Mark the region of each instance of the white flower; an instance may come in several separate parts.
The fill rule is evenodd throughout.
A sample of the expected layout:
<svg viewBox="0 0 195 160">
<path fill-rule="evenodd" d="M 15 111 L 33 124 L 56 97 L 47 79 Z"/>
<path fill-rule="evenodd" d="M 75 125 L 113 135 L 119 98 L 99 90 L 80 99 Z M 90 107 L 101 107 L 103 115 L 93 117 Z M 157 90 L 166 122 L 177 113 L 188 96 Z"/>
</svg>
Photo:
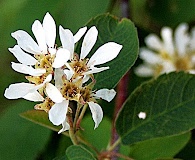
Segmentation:
<svg viewBox="0 0 195 160">
<path fill-rule="evenodd" d="M 195 47 L 194 39 L 195 35 L 193 33 L 191 38 L 187 32 L 188 28 L 188 24 L 182 23 L 176 29 L 173 41 L 173 32 L 171 28 L 167 27 L 162 28 L 161 33 L 162 40 L 159 39 L 156 34 L 151 34 L 147 37 L 146 37 L 145 41 L 148 48 L 141 48 L 140 51 L 140 58 L 143 59 L 144 63 L 139 66 L 135 69 L 135 73 L 139 76 L 147 77 L 148 76 L 157 76 L 161 74 L 170 72 L 184 70 L 182 71 L 194 72 L 195 70 L 195 61 L 193 60 L 195 56 L 195 51 L 194 53 Z"/>
<path fill-rule="evenodd" d="M 55 46 L 56 32 L 56 27 L 54 19 L 53 19 L 49 13 L 46 13 L 42 25 L 39 20 L 35 20 L 35 21 L 32 26 L 32 31 L 34 35 L 37 42 L 35 42 L 31 36 L 26 32 L 22 30 L 19 30 L 11 34 L 13 38 L 15 38 L 16 39 L 18 44 L 13 47 L 14 48 L 9 48 L 9 50 L 16 58 L 19 62 L 20 63 L 16 63 L 12 62 L 12 67 L 15 71 L 33 76 L 40 76 L 46 73 L 48 69 L 46 68 L 53 68 L 51 67 L 57 68 L 62 66 L 69 60 L 70 54 L 68 50 L 64 49 L 61 48 L 57 50 Z M 44 60 L 47 64 L 44 66 L 37 67 L 33 68 L 32 66 L 42 63 Z M 59 62 L 63 61 L 63 64 L 57 65 L 55 64 Z M 59 55 L 61 55 L 60 58 L 61 58 L 59 61 Z M 32 54 L 32 56 L 28 54 L 28 53 Z M 52 67 L 52 63 L 54 63 L 53 65 Z"/>
<path fill-rule="evenodd" d="M 52 78 L 52 74 L 48 75 L 42 84 L 37 85 L 29 83 L 23 83 L 25 82 L 12 84 L 8 87 L 10 88 L 6 88 L 4 95 L 6 98 L 11 99 L 17 99 L 22 98 L 26 99 L 30 101 L 35 101 L 35 102 L 39 101 L 43 101 L 45 99 L 42 96 L 37 90 L 43 87 L 44 87 L 44 85 L 50 82 Z"/>
<path fill-rule="evenodd" d="M 88 27 L 84 27 L 80 29 L 79 30 L 73 37 L 73 33 L 68 29 L 64 29 L 61 25 L 59 28 L 60 39 L 62 44 L 62 47 L 64 48 L 58 49 L 62 51 L 59 52 L 59 51 L 56 53 L 56 57 L 54 61 L 53 66 L 55 68 L 59 68 L 65 64 L 68 60 L 73 58 L 74 48 L 75 43 L 77 43 L 84 34 L 86 32 L 87 28 Z"/>
<path fill-rule="evenodd" d="M 85 87 L 81 87 L 78 94 L 74 95 L 76 97 L 73 97 L 72 92 L 68 93 L 69 94 L 66 93 L 62 94 L 59 89 L 60 87 L 62 91 L 63 90 L 63 86 L 61 86 L 61 88 L 59 84 L 55 85 L 58 86 L 58 88 L 53 85 L 49 83 L 48 82 L 46 89 L 47 94 L 50 99 L 55 103 L 51 108 L 49 111 L 49 120 L 55 125 L 61 125 L 62 123 L 63 128 L 58 132 L 60 133 L 64 131 L 69 129 L 69 126 L 67 122 L 66 121 L 66 115 L 68 110 L 69 102 L 69 101 L 73 99 L 77 101 L 77 103 L 83 103 L 83 101 L 88 104 L 92 114 L 92 117 L 95 123 L 95 125 L 94 129 L 97 128 L 103 117 L 103 112 L 100 105 L 94 101 L 96 100 L 94 99 L 103 99 L 109 102 L 113 99 L 116 94 L 116 92 L 112 89 L 110 90 L 106 89 L 102 89 L 95 92 L 93 92 Z M 62 97 L 65 95 L 64 94 L 68 95 L 71 97 L 65 96 L 67 97 Z M 61 76 L 55 78 L 58 80 L 56 81 L 62 83 L 57 79 Z M 92 95 L 90 96 L 84 97 L 86 96 L 84 95 Z M 66 87 L 68 84 L 67 82 Z M 69 89 L 71 87 L 70 85 Z"/>
<path fill-rule="evenodd" d="M 96 73 L 109 69 L 109 67 L 102 67 L 98 68 L 95 66 L 102 64 L 103 64 L 112 60 L 117 56 L 122 48 L 122 45 L 120 45 L 114 42 L 109 42 L 99 47 L 89 60 L 86 60 L 86 58 L 89 53 L 95 44 L 97 39 L 98 33 L 98 31 L 95 26 L 94 26 L 90 28 L 86 34 L 82 43 L 80 58 L 76 57 L 74 57 L 71 62 L 66 64 L 69 70 L 69 74 L 67 69 L 66 71 L 65 69 L 65 73 L 71 76 L 68 77 L 72 77 L 71 75 L 75 74 L 76 76 L 74 77 L 77 77 L 91 74 Z M 68 48 L 64 43 L 63 47 L 69 50 L 71 54 L 72 59 L 73 57 L 73 54 L 74 42 L 72 39 L 68 44 Z M 62 33 L 60 34 L 61 40 L 61 42 L 63 38 L 65 43 L 65 37 L 72 37 L 67 35 L 70 34 L 71 36 L 71 34 L 67 32 L 66 34 L 64 31 L 62 35 Z"/>
<path fill-rule="evenodd" d="M 32 26 L 32 31 L 37 41 L 37 43 L 34 41 L 28 33 L 22 30 L 19 30 L 11 34 L 13 38 L 15 38 L 16 39 L 19 46 L 20 47 L 25 51 L 32 54 L 47 54 L 48 50 L 52 51 L 54 49 L 56 34 L 56 27 L 55 22 L 49 13 L 46 13 L 46 14 L 43 20 L 43 25 L 39 20 L 35 20 L 35 21 Z"/>
</svg>

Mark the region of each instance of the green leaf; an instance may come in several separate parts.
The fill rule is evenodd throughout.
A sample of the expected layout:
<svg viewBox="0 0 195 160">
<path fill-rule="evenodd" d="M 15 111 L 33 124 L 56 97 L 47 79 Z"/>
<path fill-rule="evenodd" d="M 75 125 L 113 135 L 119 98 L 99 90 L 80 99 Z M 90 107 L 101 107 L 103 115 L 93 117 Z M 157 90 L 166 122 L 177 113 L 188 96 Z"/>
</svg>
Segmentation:
<svg viewBox="0 0 195 160">
<path fill-rule="evenodd" d="M 96 43 L 89 55 L 88 57 L 92 57 L 90 56 L 102 45 L 108 42 L 112 41 L 117 43 L 123 45 L 123 47 L 118 56 L 113 60 L 105 64 L 101 65 L 102 66 L 108 66 L 111 68 L 107 70 L 99 73 L 95 75 L 96 83 L 95 87 L 96 89 L 105 88 L 114 88 L 121 78 L 130 68 L 135 62 L 137 58 L 138 54 L 138 40 L 137 31 L 134 25 L 130 20 L 126 19 L 125 18 L 120 21 L 115 17 L 112 16 L 108 14 L 104 14 L 91 19 L 87 24 L 88 28 L 95 25 L 97 27 L 98 31 L 98 38 Z M 77 53 L 80 53 L 80 49 L 82 42 L 79 42 L 78 46 L 76 50 Z"/>
<path fill-rule="evenodd" d="M 80 132 L 84 138 L 86 140 L 96 148 L 100 151 L 106 148 L 109 142 L 110 138 L 111 125 L 111 121 L 106 117 L 104 117 L 102 121 L 98 127 L 94 131 L 94 123 L 92 119 L 91 115 L 88 115 L 87 117 L 86 115 L 82 121 L 81 126 L 84 130 L 84 131 L 81 130 Z M 102 134 L 103 133 L 105 134 Z"/>
<path fill-rule="evenodd" d="M 56 126 L 51 123 L 48 118 L 48 114 L 44 111 L 34 110 L 30 110 L 22 113 L 20 113 L 20 116 L 24 118 L 40 125 L 50 129 L 54 131 L 59 131 L 61 128 L 61 126 Z M 67 132 L 66 132 L 61 133 L 68 136 Z"/>
<path fill-rule="evenodd" d="M 165 158 L 170 158 L 175 156 L 187 143 L 190 139 L 191 134 L 189 133 L 191 132 L 189 132 L 179 135 L 166 137 L 158 138 L 138 143 L 134 145 L 130 146 L 130 157 L 137 160 L 153 160 Z M 143 154 L 144 153 L 146 154 Z"/>
<path fill-rule="evenodd" d="M 92 153 L 88 151 L 88 150 L 81 146 L 77 146 L 73 145 L 75 146 L 71 146 L 66 150 L 66 154 L 69 160 L 95 160 L 95 158 Z"/>
<path fill-rule="evenodd" d="M 163 75 L 156 79 L 145 83 L 136 89 L 129 97 L 125 103 L 117 119 L 116 123 L 116 127 L 118 132 L 122 139 L 122 143 L 127 145 L 146 140 L 155 138 L 168 136 L 176 134 L 180 134 L 190 130 L 195 127 L 195 120 L 194 122 L 195 114 L 195 86 L 194 88 L 195 80 L 195 76 L 182 72 L 177 73 L 171 73 L 167 75 Z M 137 115 L 141 112 L 146 112 L 146 119 L 139 119 Z"/>
<path fill-rule="evenodd" d="M 43 150 L 46 144 L 48 139 L 51 132 L 47 129 L 38 125 L 32 123 L 22 118 L 18 115 L 20 112 L 24 112 L 27 108 L 28 106 L 32 105 L 32 103 L 21 101 L 19 103 L 15 103 L 15 104 L 4 111 L 0 118 L 0 143 L 1 141 L 0 150 L 0 159 L 5 160 L 10 160 L 12 159 L 17 160 L 21 160 L 25 159 L 32 160 L 38 158 L 39 153 Z"/>
</svg>

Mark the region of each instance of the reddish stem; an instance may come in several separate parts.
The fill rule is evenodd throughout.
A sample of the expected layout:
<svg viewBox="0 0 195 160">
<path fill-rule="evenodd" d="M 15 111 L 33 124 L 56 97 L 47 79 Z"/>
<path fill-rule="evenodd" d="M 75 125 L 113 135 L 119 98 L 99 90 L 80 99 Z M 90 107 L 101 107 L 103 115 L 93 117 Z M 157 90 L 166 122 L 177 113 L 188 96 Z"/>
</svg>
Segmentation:
<svg viewBox="0 0 195 160">
<path fill-rule="evenodd" d="M 115 121 L 118 113 L 122 106 L 122 105 L 126 99 L 128 95 L 128 89 L 129 75 L 129 71 L 120 81 L 117 87 L 117 93 L 115 107 L 113 119 L 112 128 L 111 142 L 111 146 L 119 137 L 116 131 L 115 125 Z M 117 152 L 119 148 L 117 148 L 113 151 Z"/>
</svg>

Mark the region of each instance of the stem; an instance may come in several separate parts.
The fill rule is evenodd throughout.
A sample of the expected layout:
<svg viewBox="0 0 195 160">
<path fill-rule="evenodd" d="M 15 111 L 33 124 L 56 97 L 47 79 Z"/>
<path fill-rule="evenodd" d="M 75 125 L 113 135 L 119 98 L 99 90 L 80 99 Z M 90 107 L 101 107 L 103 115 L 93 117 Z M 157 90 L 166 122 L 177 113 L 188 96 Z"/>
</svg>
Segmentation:
<svg viewBox="0 0 195 160">
<path fill-rule="evenodd" d="M 118 114 L 118 113 L 122 106 L 128 95 L 128 86 L 127 88 L 129 81 L 129 72 L 127 72 L 125 76 L 121 79 L 117 87 L 117 94 L 115 106 L 113 119 L 112 123 L 111 140 L 111 146 L 112 146 L 116 143 L 118 143 L 119 137 L 116 131 L 115 124 L 116 118 Z M 129 18 L 130 16 L 130 10 L 129 8 L 130 0 L 121 0 L 120 3 L 121 13 L 121 17 L 124 17 Z M 114 153 L 118 153 L 119 151 L 119 146 L 117 145 L 118 147 L 115 146 L 113 151 Z M 115 160 L 115 158 L 113 157 L 110 158 L 113 160 Z"/>
<path fill-rule="evenodd" d="M 81 107 L 82 106 L 78 103 L 77 102 L 77 107 L 75 115 L 74 122 L 73 126 L 76 131 L 77 131 L 78 127 L 77 129 L 76 123 L 79 116 L 80 111 Z"/>
<path fill-rule="evenodd" d="M 121 139 L 119 137 L 107 150 L 107 151 L 111 151 L 115 149 L 121 142 Z"/>
<path fill-rule="evenodd" d="M 68 122 L 70 126 L 69 133 L 70 138 L 72 142 L 74 145 L 78 145 L 78 140 L 77 140 L 73 126 L 72 114 L 71 113 L 67 115 Z"/>
<path fill-rule="evenodd" d="M 83 108 L 78 119 L 76 123 L 76 128 L 80 128 L 80 123 L 84 115 L 87 108 L 87 102 L 83 107 Z"/>
</svg>

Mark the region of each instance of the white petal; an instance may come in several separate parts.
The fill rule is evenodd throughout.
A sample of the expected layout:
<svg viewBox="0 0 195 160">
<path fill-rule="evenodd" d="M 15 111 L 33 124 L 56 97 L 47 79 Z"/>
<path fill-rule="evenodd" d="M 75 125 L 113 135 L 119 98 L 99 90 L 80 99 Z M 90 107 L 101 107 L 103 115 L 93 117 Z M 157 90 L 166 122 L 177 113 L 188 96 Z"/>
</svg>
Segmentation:
<svg viewBox="0 0 195 160">
<path fill-rule="evenodd" d="M 11 99 L 16 99 L 24 97 L 26 95 L 31 92 L 32 88 L 33 90 L 35 86 L 34 84 L 24 83 L 15 83 L 17 84 L 12 84 L 8 87 L 10 88 L 6 88 L 4 95 L 6 98 Z"/>
<path fill-rule="evenodd" d="M 154 76 L 154 67 L 147 65 L 143 65 L 145 64 L 141 65 L 139 65 L 136 69 L 135 67 L 135 71 L 134 69 L 136 75 L 142 77 L 150 77 Z"/>
<path fill-rule="evenodd" d="M 190 44 L 190 49 L 193 50 L 195 50 L 195 27 L 193 27 L 191 31 L 191 38 L 190 43 L 189 46 Z"/>
<path fill-rule="evenodd" d="M 37 62 L 37 60 L 33 57 L 30 55 L 26 53 L 17 45 L 16 44 L 13 48 L 9 48 L 9 51 L 13 53 L 13 54 L 20 63 L 27 65 L 35 65 Z"/>
<path fill-rule="evenodd" d="M 103 116 L 103 112 L 101 106 L 99 104 L 92 102 L 87 102 L 91 111 L 93 120 L 94 120 L 95 124 L 94 130 L 95 129 L 96 129 L 101 121 L 102 121 Z"/>
<path fill-rule="evenodd" d="M 73 58 L 74 48 L 74 38 L 72 33 L 69 29 L 65 29 L 61 26 L 60 25 L 59 30 L 60 38 L 63 48 L 69 50 L 70 54 L 70 58 L 72 59 Z"/>
<path fill-rule="evenodd" d="M 47 45 L 51 48 L 53 48 L 55 43 L 56 35 L 56 27 L 55 22 L 51 15 L 48 13 L 47 12 L 43 20 L 43 26 L 45 33 L 45 38 Z"/>
<path fill-rule="evenodd" d="M 65 120 L 66 118 L 66 114 L 68 109 L 69 101 L 67 100 L 62 101 L 61 103 L 57 103 L 53 105 L 51 109 L 49 111 L 49 119 L 54 125 L 58 125 L 62 124 Z"/>
<path fill-rule="evenodd" d="M 70 125 L 66 122 L 66 119 L 62 124 L 63 127 L 62 128 L 58 133 L 59 134 L 65 131 L 70 129 Z"/>
<path fill-rule="evenodd" d="M 107 62 L 113 60 L 116 56 L 117 58 L 117 56 L 122 48 L 122 45 L 120 45 L 114 42 L 109 42 L 105 44 L 98 48 L 98 49 L 92 56 L 89 61 L 87 65 L 90 66 L 92 65 L 93 66 L 106 63 Z"/>
<path fill-rule="evenodd" d="M 94 45 L 97 39 L 98 33 L 98 31 L 95 26 L 94 26 L 90 28 L 86 34 L 83 41 L 81 49 L 80 59 L 84 59 L 89 53 Z"/>
<path fill-rule="evenodd" d="M 67 80 L 70 80 L 72 77 L 74 73 L 72 70 L 65 69 L 64 72 L 64 73 L 66 76 Z"/>
<path fill-rule="evenodd" d="M 29 93 L 23 97 L 23 98 L 27 100 L 37 102 L 45 100 L 44 99 L 39 93 L 38 91 L 34 91 L 36 92 Z"/>
<path fill-rule="evenodd" d="M 189 71 L 190 74 L 195 74 L 195 69 L 192 69 L 190 70 Z"/>
<path fill-rule="evenodd" d="M 82 84 L 86 83 L 90 78 L 90 76 L 86 75 L 82 78 Z"/>
<path fill-rule="evenodd" d="M 161 35 L 163 40 L 165 49 L 168 54 L 173 55 L 174 53 L 174 47 L 173 40 L 172 35 L 173 37 L 172 33 L 172 29 L 168 27 L 164 27 L 161 31 Z"/>
<path fill-rule="evenodd" d="M 27 52 L 34 54 L 40 54 L 41 52 L 41 50 L 37 44 L 28 33 L 22 30 L 19 30 L 11 34 L 12 37 L 16 39 L 18 44 L 21 48 Z"/>
<path fill-rule="evenodd" d="M 54 74 L 55 86 L 59 89 L 62 87 L 63 83 L 62 77 L 64 74 L 64 73 L 63 69 L 59 68 L 57 68 L 56 70 L 55 68 Z"/>
<path fill-rule="evenodd" d="M 158 36 L 154 34 L 152 34 L 148 35 L 145 39 L 145 42 L 148 47 L 156 51 L 160 51 L 164 49 L 162 48 L 164 48 L 162 43 Z"/>
<path fill-rule="evenodd" d="M 87 27 L 82 27 L 84 28 L 80 28 L 78 32 L 74 35 L 74 43 L 78 42 L 82 36 L 83 36 L 87 29 Z"/>
<path fill-rule="evenodd" d="M 43 83 L 45 84 L 46 83 L 51 81 L 52 79 L 52 74 L 49 74 L 46 78 Z"/>
<path fill-rule="evenodd" d="M 95 67 L 91 67 L 89 71 L 83 73 L 83 75 L 87 75 L 101 72 L 105 70 L 109 69 L 109 67 L 101 67 L 99 68 Z"/>
<path fill-rule="evenodd" d="M 45 32 L 41 23 L 39 23 L 41 22 L 37 20 L 33 23 L 32 27 L 32 31 L 35 36 L 36 39 L 39 46 L 43 53 L 44 54 L 48 53 L 47 52 L 47 47 L 45 39 Z"/>
<path fill-rule="evenodd" d="M 155 53 L 150 50 L 149 50 L 146 48 L 141 48 L 140 51 L 140 55 L 139 55 L 141 59 L 145 61 L 146 63 L 151 64 L 157 64 L 162 62 L 163 60 L 160 56 L 159 54 Z"/>
<path fill-rule="evenodd" d="M 161 63 L 163 67 L 162 74 L 164 73 L 168 73 L 176 70 L 175 65 L 171 62 L 169 61 L 165 61 Z"/>
<path fill-rule="evenodd" d="M 61 103 L 64 99 L 61 93 L 53 84 L 49 83 L 47 83 L 46 86 L 46 92 L 48 96 L 53 102 L 57 103 Z"/>
<path fill-rule="evenodd" d="M 70 54 L 69 50 L 61 48 L 59 49 L 58 50 L 56 54 L 56 56 L 52 65 L 54 68 L 59 68 L 63 66 L 64 64 L 65 66 L 65 64 L 70 58 Z"/>
<path fill-rule="evenodd" d="M 109 102 L 115 97 L 116 93 L 114 89 L 108 90 L 110 89 L 101 89 L 97 91 L 96 91 L 94 95 L 96 97 L 101 98 Z"/>
<path fill-rule="evenodd" d="M 46 73 L 46 70 L 44 69 L 34 69 L 33 67 L 25 65 L 26 64 L 23 64 L 11 62 L 13 64 L 11 65 L 14 70 L 20 73 L 26 74 L 34 76 L 40 76 L 45 73 Z"/>
<path fill-rule="evenodd" d="M 51 56 L 56 54 L 57 50 L 56 48 L 48 48 L 48 50 L 51 55 Z"/>
<path fill-rule="evenodd" d="M 188 25 L 184 23 L 180 24 L 176 29 L 175 32 L 175 36 L 176 48 L 178 49 L 178 53 L 180 56 L 184 56 L 186 52 L 187 46 L 189 42 L 190 39 L 188 35 L 187 36 Z"/>
</svg>

